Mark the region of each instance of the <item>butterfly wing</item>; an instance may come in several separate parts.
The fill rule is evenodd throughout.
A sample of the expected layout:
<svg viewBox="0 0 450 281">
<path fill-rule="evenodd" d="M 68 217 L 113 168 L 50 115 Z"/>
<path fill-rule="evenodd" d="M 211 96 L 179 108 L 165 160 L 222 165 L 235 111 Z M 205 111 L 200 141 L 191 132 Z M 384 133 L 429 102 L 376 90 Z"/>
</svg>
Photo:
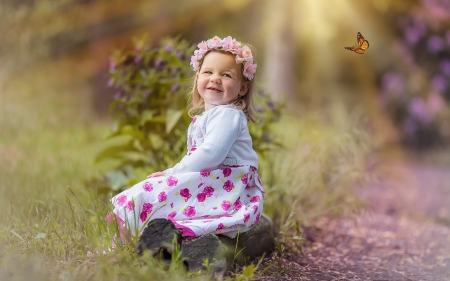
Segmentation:
<svg viewBox="0 0 450 281">
<path fill-rule="evenodd" d="M 357 43 L 360 49 L 365 50 L 369 48 L 369 43 L 363 36 L 359 31 L 357 34 Z"/>
<path fill-rule="evenodd" d="M 365 51 L 357 46 L 353 46 L 351 47 L 343 47 L 346 49 L 354 52 L 359 54 L 363 54 L 364 52 Z"/>
</svg>

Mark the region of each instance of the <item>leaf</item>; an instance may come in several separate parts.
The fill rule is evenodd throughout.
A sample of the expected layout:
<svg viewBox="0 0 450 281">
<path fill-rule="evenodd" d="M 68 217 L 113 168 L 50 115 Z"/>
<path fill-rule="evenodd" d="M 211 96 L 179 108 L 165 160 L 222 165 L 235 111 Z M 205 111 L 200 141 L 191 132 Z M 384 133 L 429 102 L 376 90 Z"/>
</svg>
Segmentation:
<svg viewBox="0 0 450 281">
<path fill-rule="evenodd" d="M 183 110 L 177 110 L 169 109 L 167 110 L 166 125 L 166 133 L 169 134 L 177 123 L 183 114 Z"/>
<path fill-rule="evenodd" d="M 128 179 L 124 173 L 120 171 L 110 171 L 105 175 L 107 179 L 111 186 L 111 189 L 115 190 L 119 190 L 120 188 L 128 183 Z"/>
<path fill-rule="evenodd" d="M 46 233 L 39 233 L 33 238 L 38 239 L 42 239 L 46 238 Z"/>
<path fill-rule="evenodd" d="M 253 277 L 254 275 L 254 273 L 256 269 L 254 264 L 250 264 L 252 265 L 246 266 L 243 268 L 243 275 L 247 277 Z"/>
</svg>

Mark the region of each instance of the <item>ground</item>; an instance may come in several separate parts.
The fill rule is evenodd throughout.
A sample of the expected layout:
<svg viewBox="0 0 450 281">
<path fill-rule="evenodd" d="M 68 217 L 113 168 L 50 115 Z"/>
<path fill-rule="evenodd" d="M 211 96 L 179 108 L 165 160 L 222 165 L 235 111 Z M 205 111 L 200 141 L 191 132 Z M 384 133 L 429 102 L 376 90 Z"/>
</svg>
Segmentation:
<svg viewBox="0 0 450 281">
<path fill-rule="evenodd" d="M 300 254 L 292 248 L 284 253 L 282 259 L 276 256 L 281 254 L 277 252 L 263 262 L 262 267 L 266 269 L 259 273 L 256 280 L 309 280 L 318 281 L 347 280 L 426 281 L 450 281 L 450 171 L 447 166 L 395 159 L 381 162 L 383 173 L 379 181 L 368 186 L 359 187 L 357 192 L 370 203 L 370 208 L 352 218 L 324 218 L 307 228 L 305 233 L 308 243 Z"/>
</svg>

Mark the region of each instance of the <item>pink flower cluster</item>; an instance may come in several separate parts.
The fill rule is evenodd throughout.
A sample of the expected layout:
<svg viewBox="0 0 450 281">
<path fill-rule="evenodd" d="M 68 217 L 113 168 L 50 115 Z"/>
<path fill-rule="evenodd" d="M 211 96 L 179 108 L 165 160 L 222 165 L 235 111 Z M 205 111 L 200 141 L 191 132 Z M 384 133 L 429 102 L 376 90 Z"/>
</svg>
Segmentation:
<svg viewBox="0 0 450 281">
<path fill-rule="evenodd" d="M 253 62 L 253 56 L 251 50 L 248 46 L 242 44 L 238 41 L 230 36 L 226 37 L 222 39 L 215 35 L 213 38 L 201 42 L 197 45 L 198 49 L 194 51 L 194 55 L 191 58 L 191 63 L 190 63 L 193 67 L 194 71 L 197 71 L 203 59 L 205 54 L 209 51 L 213 49 L 225 51 L 230 53 L 234 55 L 237 64 L 244 63 L 243 71 L 243 75 L 249 80 L 253 80 L 254 76 L 256 72 L 257 64 Z"/>
</svg>

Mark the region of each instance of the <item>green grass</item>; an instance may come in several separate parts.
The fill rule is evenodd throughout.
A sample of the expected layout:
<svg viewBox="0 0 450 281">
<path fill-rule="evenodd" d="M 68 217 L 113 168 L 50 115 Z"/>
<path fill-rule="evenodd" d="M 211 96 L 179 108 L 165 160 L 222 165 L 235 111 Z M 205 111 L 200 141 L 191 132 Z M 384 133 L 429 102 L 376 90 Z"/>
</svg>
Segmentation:
<svg viewBox="0 0 450 281">
<path fill-rule="evenodd" d="M 4 213 L 0 220 L 0 280 L 150 280 L 187 280 L 187 273 L 177 268 L 175 261 L 170 269 L 166 269 L 149 256 L 136 257 L 131 248 L 119 246 L 109 252 L 116 231 L 105 223 L 104 218 L 110 207 L 108 203 L 98 199 L 86 184 L 86 180 L 107 167 L 93 167 L 93 159 L 102 146 L 111 121 L 97 119 L 90 109 L 89 101 L 90 97 L 89 86 L 81 74 L 61 69 L 52 64 L 40 65 L 39 71 L 29 71 L 4 80 L 9 82 L 1 85 L 0 116 L 0 203 Z M 353 185 L 364 179 L 366 160 L 370 152 L 368 137 L 363 131 L 354 129 L 360 117 L 343 114 L 341 110 L 336 110 L 339 118 L 323 119 L 314 114 L 304 114 L 301 119 L 287 115 L 276 128 L 287 149 L 269 156 L 270 161 L 263 163 L 266 175 L 272 174 L 271 180 L 266 182 L 266 213 L 274 217 L 282 233 L 280 241 L 300 239 L 294 228 L 301 223 L 306 224 L 324 215 L 350 215 L 362 206 L 352 192 Z M 190 278 L 194 280 L 208 280 L 205 274 Z M 106 252 L 89 258 L 86 252 Z"/>
</svg>

